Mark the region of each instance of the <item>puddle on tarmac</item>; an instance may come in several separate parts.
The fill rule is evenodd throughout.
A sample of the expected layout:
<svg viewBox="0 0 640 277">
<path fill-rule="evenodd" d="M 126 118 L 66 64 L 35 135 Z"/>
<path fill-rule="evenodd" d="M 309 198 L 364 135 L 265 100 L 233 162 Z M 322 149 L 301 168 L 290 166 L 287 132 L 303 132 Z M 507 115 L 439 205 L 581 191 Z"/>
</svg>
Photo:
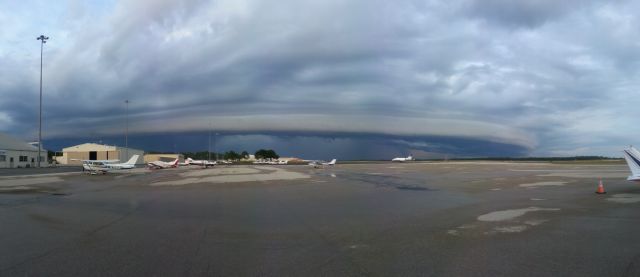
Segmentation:
<svg viewBox="0 0 640 277">
<path fill-rule="evenodd" d="M 496 211 L 482 215 L 477 218 L 480 221 L 486 221 L 490 222 L 510 220 L 524 215 L 529 212 L 544 211 L 559 211 L 559 208 L 549 208 L 531 207 L 527 207 L 529 208 L 517 209 L 506 210 L 500 211 Z"/>
</svg>

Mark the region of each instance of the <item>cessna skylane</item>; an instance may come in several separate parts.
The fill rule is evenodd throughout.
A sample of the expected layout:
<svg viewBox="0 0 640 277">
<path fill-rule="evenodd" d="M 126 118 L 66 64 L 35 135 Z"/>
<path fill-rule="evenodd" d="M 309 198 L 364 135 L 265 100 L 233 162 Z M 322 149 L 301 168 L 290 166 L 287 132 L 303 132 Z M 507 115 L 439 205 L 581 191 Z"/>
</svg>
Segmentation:
<svg viewBox="0 0 640 277">
<path fill-rule="evenodd" d="M 130 158 L 130 160 L 124 163 L 116 163 L 120 160 L 82 160 L 83 170 L 93 173 L 105 173 L 112 170 L 130 169 L 135 168 L 135 165 L 140 155 L 135 155 Z"/>
</svg>

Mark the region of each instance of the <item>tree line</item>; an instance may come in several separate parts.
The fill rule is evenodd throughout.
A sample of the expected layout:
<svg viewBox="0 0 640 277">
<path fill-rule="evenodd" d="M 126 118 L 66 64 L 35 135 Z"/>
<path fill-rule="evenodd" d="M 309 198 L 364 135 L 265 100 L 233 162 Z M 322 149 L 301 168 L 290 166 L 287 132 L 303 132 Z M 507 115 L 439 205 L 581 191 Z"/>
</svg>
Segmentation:
<svg viewBox="0 0 640 277">
<path fill-rule="evenodd" d="M 218 159 L 231 160 L 235 161 L 244 159 L 248 159 L 250 155 L 247 151 L 243 151 L 239 153 L 233 150 L 232 150 L 221 153 L 217 153 L 204 151 L 194 152 L 184 152 L 180 153 L 186 158 L 187 157 L 191 158 L 195 160 L 207 160 L 209 157 L 209 153 L 211 153 L 211 159 L 216 159 L 216 155 Z M 260 149 L 254 153 L 256 159 L 277 159 L 280 157 L 274 150 L 270 149 Z"/>
</svg>

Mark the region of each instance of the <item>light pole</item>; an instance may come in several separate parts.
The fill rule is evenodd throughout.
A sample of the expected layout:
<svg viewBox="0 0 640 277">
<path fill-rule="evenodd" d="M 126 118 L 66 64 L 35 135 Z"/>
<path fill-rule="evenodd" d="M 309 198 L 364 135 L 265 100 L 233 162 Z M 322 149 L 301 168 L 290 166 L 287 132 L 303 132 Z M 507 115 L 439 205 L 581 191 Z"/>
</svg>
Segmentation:
<svg viewBox="0 0 640 277">
<path fill-rule="evenodd" d="M 37 167 L 40 168 L 41 166 L 41 162 L 42 140 L 42 79 L 43 57 L 43 46 L 49 38 L 43 35 L 40 36 L 36 39 L 41 41 L 41 56 L 40 79 L 40 83 L 39 106 L 39 127 L 38 148 Z"/>
<path fill-rule="evenodd" d="M 215 160 L 218 161 L 218 156 L 217 149 L 216 144 L 217 146 L 217 136 L 220 134 L 218 133 L 215 134 L 214 142 L 214 146 Z"/>
<path fill-rule="evenodd" d="M 126 155 L 125 160 L 128 160 L 129 156 L 128 158 L 128 106 L 130 101 L 128 99 L 126 100 L 125 101 L 126 106 L 125 119 L 125 157 Z"/>
<path fill-rule="evenodd" d="M 208 148 L 208 156 L 207 160 L 210 161 L 211 159 L 211 127 L 210 125 L 209 134 L 208 133 L 209 137 L 208 143 L 209 141 Z"/>
</svg>

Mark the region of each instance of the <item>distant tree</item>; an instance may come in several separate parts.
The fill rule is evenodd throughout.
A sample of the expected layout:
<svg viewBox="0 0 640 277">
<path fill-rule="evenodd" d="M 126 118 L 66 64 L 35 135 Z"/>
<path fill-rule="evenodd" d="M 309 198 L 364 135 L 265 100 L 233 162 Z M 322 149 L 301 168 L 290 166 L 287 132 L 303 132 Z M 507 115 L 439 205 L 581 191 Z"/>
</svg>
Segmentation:
<svg viewBox="0 0 640 277">
<path fill-rule="evenodd" d="M 249 154 L 247 151 L 242 151 L 241 155 L 240 153 L 242 159 L 248 159 L 250 155 Z"/>
<path fill-rule="evenodd" d="M 258 159 L 278 159 L 279 157 L 275 151 L 270 149 L 266 150 L 265 149 L 261 149 L 257 151 L 256 150 L 255 157 Z"/>
<path fill-rule="evenodd" d="M 232 150 L 230 151 L 228 151 L 223 154 L 223 158 L 226 160 L 239 160 L 241 157 L 241 155 L 236 152 Z"/>
<path fill-rule="evenodd" d="M 273 150 L 269 149 L 268 151 L 267 149 L 267 153 L 269 157 L 270 158 L 275 159 L 279 159 L 280 156 Z"/>
<path fill-rule="evenodd" d="M 265 154 L 266 150 L 262 149 L 257 150 L 254 154 L 256 159 L 263 159 L 265 158 Z"/>
</svg>

